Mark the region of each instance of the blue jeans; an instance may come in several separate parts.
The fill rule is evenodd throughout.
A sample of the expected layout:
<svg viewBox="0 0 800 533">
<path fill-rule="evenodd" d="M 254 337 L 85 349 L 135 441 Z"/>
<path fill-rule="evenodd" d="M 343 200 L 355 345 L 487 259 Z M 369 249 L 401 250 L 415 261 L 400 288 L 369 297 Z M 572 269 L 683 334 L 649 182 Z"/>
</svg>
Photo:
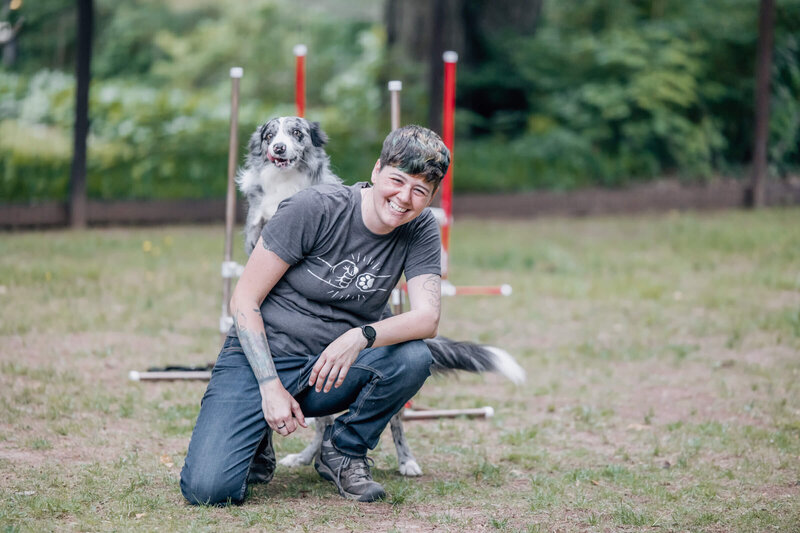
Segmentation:
<svg viewBox="0 0 800 533">
<path fill-rule="evenodd" d="M 261 409 L 261 397 L 257 382 L 237 337 L 227 337 L 213 370 L 190 442 L 180 481 L 181 491 L 190 504 L 240 503 L 245 497 L 248 475 L 259 444 L 265 436 L 268 428 Z M 343 384 L 327 393 L 319 392 L 307 385 L 310 373 L 318 357 L 295 356 L 273 358 L 283 386 L 298 400 L 305 417 L 319 417 L 346 411 L 334 421 L 333 445 L 343 454 L 361 458 L 378 444 L 380 435 L 389 421 L 418 391 L 430 373 L 431 353 L 423 341 L 412 341 L 395 345 L 363 350 L 351 367 Z"/>
</svg>

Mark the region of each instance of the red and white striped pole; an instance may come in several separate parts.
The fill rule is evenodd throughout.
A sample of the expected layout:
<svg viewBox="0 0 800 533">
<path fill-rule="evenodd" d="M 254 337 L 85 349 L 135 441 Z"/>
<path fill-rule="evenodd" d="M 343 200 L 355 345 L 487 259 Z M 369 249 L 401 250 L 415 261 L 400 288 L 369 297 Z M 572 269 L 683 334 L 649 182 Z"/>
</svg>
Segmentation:
<svg viewBox="0 0 800 533">
<path fill-rule="evenodd" d="M 442 242 L 444 255 L 443 260 L 443 278 L 447 277 L 449 261 L 449 251 L 450 229 L 452 222 L 452 208 L 454 148 L 454 127 L 455 93 L 456 64 L 458 60 L 458 54 L 453 51 L 447 51 L 443 53 L 444 67 L 444 86 L 443 109 L 442 137 L 451 154 L 451 161 L 446 175 L 443 181 L 442 188 L 441 206 L 445 213 L 445 220 L 442 226 Z"/>
<path fill-rule="evenodd" d="M 307 46 L 303 44 L 296 44 L 293 50 L 296 60 L 296 73 L 295 96 L 297 116 L 304 117 L 305 113 L 306 98 L 305 81 L 305 58 L 307 54 Z"/>
<path fill-rule="evenodd" d="M 512 294 L 512 288 L 510 284 L 505 284 L 498 286 L 455 286 L 445 279 L 442 284 L 442 296 L 457 296 L 480 295 L 497 295 L 508 296 Z"/>
</svg>

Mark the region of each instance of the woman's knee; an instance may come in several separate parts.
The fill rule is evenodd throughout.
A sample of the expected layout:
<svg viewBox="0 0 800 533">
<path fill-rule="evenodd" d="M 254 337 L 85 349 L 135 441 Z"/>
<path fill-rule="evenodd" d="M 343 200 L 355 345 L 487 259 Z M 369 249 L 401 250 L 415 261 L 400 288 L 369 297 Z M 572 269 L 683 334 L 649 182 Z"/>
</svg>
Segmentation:
<svg viewBox="0 0 800 533">
<path fill-rule="evenodd" d="M 395 346 L 393 352 L 388 359 L 396 365 L 395 371 L 399 374 L 407 377 L 416 376 L 420 381 L 424 381 L 430 374 L 430 369 L 432 361 L 432 356 L 430 350 L 425 342 L 420 340 L 416 340 L 403 343 Z"/>
<path fill-rule="evenodd" d="M 421 340 L 407 342 L 407 358 L 409 361 L 409 365 L 416 370 L 422 372 L 430 373 L 430 369 L 432 362 L 432 355 L 430 350 L 426 343 Z"/>
<path fill-rule="evenodd" d="M 205 470 L 201 472 L 195 472 L 185 465 L 181 473 L 180 488 L 185 499 L 192 505 L 214 505 L 237 504 L 243 500 L 245 484 L 245 479 L 234 479 L 220 471 Z"/>
</svg>

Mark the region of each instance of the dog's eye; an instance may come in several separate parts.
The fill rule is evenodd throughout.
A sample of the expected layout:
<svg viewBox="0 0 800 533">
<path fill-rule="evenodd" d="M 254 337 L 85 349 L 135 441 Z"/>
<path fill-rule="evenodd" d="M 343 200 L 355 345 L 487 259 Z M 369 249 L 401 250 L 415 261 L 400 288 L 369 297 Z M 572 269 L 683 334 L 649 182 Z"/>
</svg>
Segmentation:
<svg viewBox="0 0 800 533">
<path fill-rule="evenodd" d="M 265 137 L 265 139 L 269 141 L 270 140 L 273 138 L 273 134 L 271 133 L 267 133 Z"/>
<path fill-rule="evenodd" d="M 302 140 L 303 136 L 303 134 L 300 130 L 296 129 L 293 131 L 293 135 L 295 136 L 297 140 Z"/>
</svg>

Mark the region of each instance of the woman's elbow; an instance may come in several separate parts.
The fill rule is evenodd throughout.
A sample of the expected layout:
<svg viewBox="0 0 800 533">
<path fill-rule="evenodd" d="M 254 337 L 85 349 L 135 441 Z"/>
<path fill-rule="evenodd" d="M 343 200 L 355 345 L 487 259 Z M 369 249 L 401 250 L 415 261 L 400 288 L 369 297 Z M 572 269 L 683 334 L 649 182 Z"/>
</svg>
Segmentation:
<svg viewBox="0 0 800 533">
<path fill-rule="evenodd" d="M 231 297 L 229 303 L 229 311 L 234 317 L 239 306 L 239 295 L 235 289 Z"/>
<path fill-rule="evenodd" d="M 425 331 L 425 336 L 422 338 L 435 338 L 438 334 L 439 321 L 440 317 L 439 313 L 435 313 L 431 312 L 427 318 L 426 316 L 425 322 L 428 327 Z"/>
<path fill-rule="evenodd" d="M 237 314 L 237 310 L 250 308 L 247 296 L 243 291 L 239 290 L 238 285 L 232 294 L 229 305 L 230 313 L 235 317 Z"/>
</svg>

